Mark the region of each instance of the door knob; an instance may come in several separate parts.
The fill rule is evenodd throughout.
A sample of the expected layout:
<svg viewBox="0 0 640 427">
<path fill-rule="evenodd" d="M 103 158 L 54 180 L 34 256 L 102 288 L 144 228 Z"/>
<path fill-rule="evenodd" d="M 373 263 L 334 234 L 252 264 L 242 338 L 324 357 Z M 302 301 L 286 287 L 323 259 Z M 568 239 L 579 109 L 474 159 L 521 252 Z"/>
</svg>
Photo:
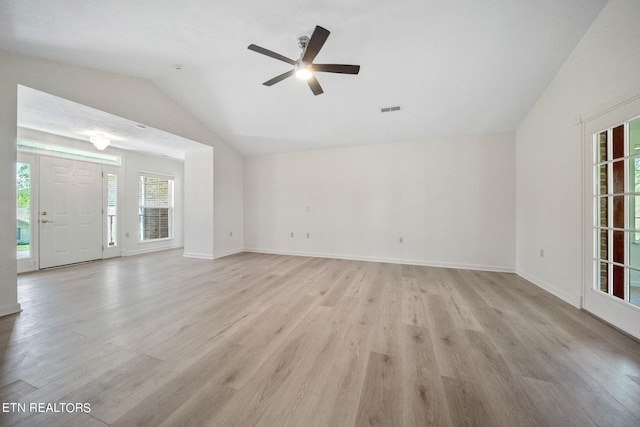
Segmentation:
<svg viewBox="0 0 640 427">
<path fill-rule="evenodd" d="M 47 213 L 48 212 L 45 211 L 41 212 L 41 215 L 47 215 Z"/>
<path fill-rule="evenodd" d="M 55 221 L 44 219 L 40 221 L 42 222 L 40 223 L 52 223 Z"/>
</svg>

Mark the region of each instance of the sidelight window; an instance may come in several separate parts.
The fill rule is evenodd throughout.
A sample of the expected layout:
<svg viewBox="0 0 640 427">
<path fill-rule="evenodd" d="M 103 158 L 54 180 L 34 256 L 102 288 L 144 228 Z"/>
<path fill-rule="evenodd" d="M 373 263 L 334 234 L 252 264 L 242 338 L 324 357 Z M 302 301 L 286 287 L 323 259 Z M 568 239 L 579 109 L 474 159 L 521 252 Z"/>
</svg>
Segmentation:
<svg viewBox="0 0 640 427">
<path fill-rule="evenodd" d="M 23 163 L 17 162 L 16 185 L 16 218 L 17 216 L 16 237 L 17 259 L 23 259 L 32 257 L 31 235 L 32 231 L 31 226 L 31 178 L 32 172 L 30 163 Z"/>
<path fill-rule="evenodd" d="M 107 173 L 107 215 L 106 217 L 107 243 L 109 247 L 113 247 L 117 246 L 117 218 L 117 174 Z"/>
</svg>

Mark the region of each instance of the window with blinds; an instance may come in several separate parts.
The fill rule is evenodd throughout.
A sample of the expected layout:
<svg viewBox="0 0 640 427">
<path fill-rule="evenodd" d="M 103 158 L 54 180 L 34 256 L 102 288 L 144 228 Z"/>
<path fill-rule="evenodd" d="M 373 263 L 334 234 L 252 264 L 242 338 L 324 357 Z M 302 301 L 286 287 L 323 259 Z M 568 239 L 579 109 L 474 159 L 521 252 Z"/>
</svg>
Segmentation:
<svg viewBox="0 0 640 427">
<path fill-rule="evenodd" d="M 140 173 L 139 178 L 139 240 L 144 241 L 173 238 L 173 178 L 144 173 Z"/>
</svg>

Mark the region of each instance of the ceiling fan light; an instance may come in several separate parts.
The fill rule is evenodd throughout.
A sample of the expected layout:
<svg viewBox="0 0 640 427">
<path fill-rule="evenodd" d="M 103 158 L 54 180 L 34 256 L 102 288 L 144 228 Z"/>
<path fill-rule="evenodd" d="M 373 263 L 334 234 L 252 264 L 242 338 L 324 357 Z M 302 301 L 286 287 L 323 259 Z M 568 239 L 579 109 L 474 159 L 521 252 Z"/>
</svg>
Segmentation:
<svg viewBox="0 0 640 427">
<path fill-rule="evenodd" d="M 99 150 L 104 150 L 110 144 L 110 140 L 103 135 L 105 134 L 97 134 L 90 137 L 90 142 Z"/>
<path fill-rule="evenodd" d="M 295 74 L 298 79 L 305 80 L 309 80 L 313 75 L 313 74 L 309 66 L 303 66 L 297 68 Z"/>
</svg>

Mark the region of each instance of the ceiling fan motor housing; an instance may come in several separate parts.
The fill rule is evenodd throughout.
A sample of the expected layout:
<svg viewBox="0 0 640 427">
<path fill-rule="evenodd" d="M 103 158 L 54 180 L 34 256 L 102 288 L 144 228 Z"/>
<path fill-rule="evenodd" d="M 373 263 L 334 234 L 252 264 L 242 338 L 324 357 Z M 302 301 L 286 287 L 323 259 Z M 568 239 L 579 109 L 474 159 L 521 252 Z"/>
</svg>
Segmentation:
<svg viewBox="0 0 640 427">
<path fill-rule="evenodd" d="M 303 51 L 302 54 L 305 52 L 310 40 L 309 37 L 305 36 L 302 36 L 298 37 L 298 45 L 302 50 Z"/>
</svg>

